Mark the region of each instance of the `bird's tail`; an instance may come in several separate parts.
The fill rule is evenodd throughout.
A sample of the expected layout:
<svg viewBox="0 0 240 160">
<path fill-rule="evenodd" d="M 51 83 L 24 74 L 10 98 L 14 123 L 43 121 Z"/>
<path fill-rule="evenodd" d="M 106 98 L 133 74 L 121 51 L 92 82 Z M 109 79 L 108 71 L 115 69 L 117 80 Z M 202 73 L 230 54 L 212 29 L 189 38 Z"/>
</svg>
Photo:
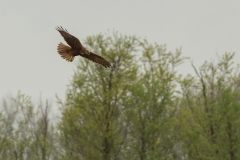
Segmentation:
<svg viewBox="0 0 240 160">
<path fill-rule="evenodd" d="M 72 48 L 62 43 L 59 43 L 57 48 L 58 52 L 61 56 L 62 58 L 68 60 L 66 61 L 72 62 L 74 60 L 74 56 L 71 54 L 66 51 L 68 51 Z"/>
</svg>

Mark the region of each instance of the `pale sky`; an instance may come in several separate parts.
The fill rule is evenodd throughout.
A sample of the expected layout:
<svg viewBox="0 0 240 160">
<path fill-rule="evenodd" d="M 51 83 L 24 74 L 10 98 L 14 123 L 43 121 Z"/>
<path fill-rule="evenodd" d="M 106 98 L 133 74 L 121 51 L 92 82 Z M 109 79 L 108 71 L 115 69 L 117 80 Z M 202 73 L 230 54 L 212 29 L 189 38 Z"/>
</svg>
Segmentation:
<svg viewBox="0 0 240 160">
<path fill-rule="evenodd" d="M 75 62 L 70 63 L 62 59 L 58 54 L 56 49 L 59 42 L 65 42 L 58 32 L 55 29 L 56 26 L 62 26 L 82 41 L 88 36 L 101 33 L 105 33 L 109 30 L 116 30 L 121 33 L 131 35 L 135 35 L 144 38 L 151 42 L 155 42 L 159 44 L 166 44 L 169 51 L 174 51 L 181 46 L 183 55 L 194 59 L 194 63 L 199 66 L 204 60 L 217 59 L 216 53 L 221 55 L 226 52 L 236 52 L 235 62 L 240 63 L 240 0 L 234 0 L 229 1 L 225 0 L 156 0 L 97 0 L 43 0 L 39 1 L 29 0 L 7 0 L 9 1 L 0 0 L 0 60 L 0 100 L 9 94 L 16 95 L 18 90 L 38 100 L 40 92 L 43 98 L 48 98 L 54 102 L 56 93 L 60 98 L 64 98 L 66 89 L 72 77 L 76 62 L 80 57 L 75 58 Z M 192 73 L 191 63 L 187 62 L 182 67 L 182 71 L 188 73 Z"/>
</svg>

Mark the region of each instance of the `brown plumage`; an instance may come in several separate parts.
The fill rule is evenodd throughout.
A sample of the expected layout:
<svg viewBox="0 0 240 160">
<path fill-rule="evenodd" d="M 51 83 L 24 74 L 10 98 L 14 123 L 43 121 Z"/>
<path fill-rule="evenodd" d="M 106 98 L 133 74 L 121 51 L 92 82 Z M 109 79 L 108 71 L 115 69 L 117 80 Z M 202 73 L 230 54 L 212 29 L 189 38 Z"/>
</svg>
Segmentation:
<svg viewBox="0 0 240 160">
<path fill-rule="evenodd" d="M 111 64 L 102 57 L 91 52 L 84 47 L 82 45 L 80 41 L 75 37 L 68 33 L 68 32 L 65 28 L 65 30 L 61 27 L 57 27 L 56 30 L 61 34 L 68 45 L 62 44 L 64 43 L 59 43 L 58 47 L 57 48 L 58 52 L 61 56 L 62 58 L 67 60 L 67 61 L 71 62 L 73 61 L 75 56 L 81 56 L 96 63 L 100 64 L 105 67 L 111 67 Z"/>
</svg>

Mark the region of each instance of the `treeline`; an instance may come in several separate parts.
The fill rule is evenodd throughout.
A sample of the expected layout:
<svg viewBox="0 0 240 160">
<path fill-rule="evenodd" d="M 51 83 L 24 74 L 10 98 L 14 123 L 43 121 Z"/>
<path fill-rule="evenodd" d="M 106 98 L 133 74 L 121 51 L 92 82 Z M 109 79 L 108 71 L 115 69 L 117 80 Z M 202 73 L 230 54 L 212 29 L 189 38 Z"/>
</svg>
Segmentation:
<svg viewBox="0 0 240 160">
<path fill-rule="evenodd" d="M 234 54 L 226 53 L 216 61 L 205 61 L 199 69 L 192 64 L 188 68 L 195 71 L 195 75 L 182 76 L 178 71 L 178 66 L 185 62 L 187 58 L 183 57 L 179 48 L 174 52 L 168 52 L 165 45 L 152 44 L 135 36 L 120 35 L 115 32 L 112 36 L 99 34 L 95 36 L 87 37 L 85 43 L 91 50 L 103 56 L 113 64 L 112 68 L 108 69 L 80 58 L 70 84 L 66 92 L 66 100 L 58 100 L 61 112 L 57 123 L 51 123 L 50 107 L 48 103 L 36 106 L 31 102 L 30 97 L 20 93 L 8 103 L 5 100 L 2 106 L 3 110 L 0 114 L 0 159 L 7 160 L 85 160 L 206 160 L 240 160 L 240 89 L 239 66 L 233 63 Z"/>
</svg>

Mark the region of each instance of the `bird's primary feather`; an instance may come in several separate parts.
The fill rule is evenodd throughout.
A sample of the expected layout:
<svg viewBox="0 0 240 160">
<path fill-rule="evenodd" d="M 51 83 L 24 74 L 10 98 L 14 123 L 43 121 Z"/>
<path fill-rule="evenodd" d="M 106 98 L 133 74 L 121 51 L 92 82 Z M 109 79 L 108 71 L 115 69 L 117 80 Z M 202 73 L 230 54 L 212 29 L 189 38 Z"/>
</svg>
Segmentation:
<svg viewBox="0 0 240 160">
<path fill-rule="evenodd" d="M 78 38 L 75 37 L 68 33 L 68 31 L 63 29 L 62 27 L 57 27 L 58 28 L 56 28 L 58 32 L 59 30 L 59 32 L 67 43 L 69 45 L 73 48 L 79 49 L 83 47 L 81 43 Z"/>
</svg>

